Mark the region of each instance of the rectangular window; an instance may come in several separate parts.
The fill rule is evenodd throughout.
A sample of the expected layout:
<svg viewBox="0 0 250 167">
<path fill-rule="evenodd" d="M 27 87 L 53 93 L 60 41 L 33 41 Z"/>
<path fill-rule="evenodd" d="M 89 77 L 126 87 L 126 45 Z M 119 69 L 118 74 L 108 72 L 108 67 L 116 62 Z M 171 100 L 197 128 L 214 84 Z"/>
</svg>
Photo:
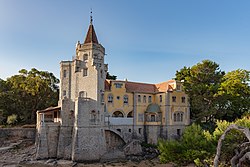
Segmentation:
<svg viewBox="0 0 250 167">
<path fill-rule="evenodd" d="M 138 130 L 139 134 L 142 134 L 142 128 L 139 128 Z"/>
<path fill-rule="evenodd" d="M 101 104 L 104 104 L 104 93 L 102 91 L 101 96 Z"/>
<path fill-rule="evenodd" d="M 179 129 L 177 129 L 177 136 L 180 136 L 181 134 L 181 130 Z"/>
<path fill-rule="evenodd" d="M 138 122 L 143 122 L 144 121 L 143 117 L 145 116 L 142 114 L 138 114 Z"/>
<path fill-rule="evenodd" d="M 63 76 L 64 78 L 67 77 L 67 71 L 65 70 L 63 70 Z"/>
<path fill-rule="evenodd" d="M 124 95 L 124 104 L 128 104 L 128 96 L 126 95 Z"/>
<path fill-rule="evenodd" d="M 75 72 L 80 72 L 80 67 L 77 66 L 75 70 Z"/>
<path fill-rule="evenodd" d="M 186 101 L 185 97 L 182 97 L 181 99 L 182 103 L 185 103 L 185 99 Z"/>
<path fill-rule="evenodd" d="M 63 90 L 63 96 L 66 96 L 66 90 Z"/>
<path fill-rule="evenodd" d="M 86 54 L 84 54 L 84 61 L 87 60 L 88 60 L 88 55 Z"/>
<path fill-rule="evenodd" d="M 113 103 L 113 95 L 109 94 L 108 97 L 108 103 Z"/>
<path fill-rule="evenodd" d="M 155 115 L 151 115 L 151 122 L 155 122 L 156 120 Z"/>
<path fill-rule="evenodd" d="M 181 86 L 178 84 L 176 87 L 176 88 L 179 92 L 181 90 Z"/>
<path fill-rule="evenodd" d="M 172 102 L 176 102 L 176 96 L 172 96 Z"/>
<path fill-rule="evenodd" d="M 152 103 L 152 97 L 150 96 L 148 96 L 148 103 Z"/>
<path fill-rule="evenodd" d="M 88 69 L 86 67 L 83 71 L 83 76 L 87 76 L 88 74 Z"/>
<path fill-rule="evenodd" d="M 116 88 L 120 88 L 124 85 L 121 83 L 114 83 L 114 84 Z"/>
</svg>

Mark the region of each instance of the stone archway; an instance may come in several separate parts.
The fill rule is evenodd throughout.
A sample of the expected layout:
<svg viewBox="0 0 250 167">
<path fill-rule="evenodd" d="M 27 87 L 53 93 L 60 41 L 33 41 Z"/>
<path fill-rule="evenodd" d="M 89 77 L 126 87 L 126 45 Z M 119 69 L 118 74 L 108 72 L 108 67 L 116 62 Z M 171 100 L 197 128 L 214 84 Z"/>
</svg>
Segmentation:
<svg viewBox="0 0 250 167">
<path fill-rule="evenodd" d="M 133 111 L 131 111 L 127 114 L 127 118 L 132 118 L 133 116 Z"/>
<path fill-rule="evenodd" d="M 123 148 L 124 147 L 126 143 L 125 142 L 122 138 L 121 136 L 114 132 L 110 130 L 105 130 L 105 134 L 106 144 L 107 151 L 109 151 Z"/>
<path fill-rule="evenodd" d="M 120 111 L 115 111 L 112 115 L 112 117 L 124 117 L 124 114 Z"/>
</svg>

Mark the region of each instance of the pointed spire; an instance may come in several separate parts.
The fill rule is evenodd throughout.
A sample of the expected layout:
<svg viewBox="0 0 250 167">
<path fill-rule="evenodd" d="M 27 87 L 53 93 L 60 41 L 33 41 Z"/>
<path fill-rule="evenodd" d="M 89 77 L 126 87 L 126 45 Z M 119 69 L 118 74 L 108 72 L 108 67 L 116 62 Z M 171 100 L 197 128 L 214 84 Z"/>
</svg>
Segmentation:
<svg viewBox="0 0 250 167">
<path fill-rule="evenodd" d="M 93 24 L 92 9 L 91 10 L 90 19 L 90 23 L 88 31 L 85 39 L 84 44 L 90 43 L 94 43 L 98 44 L 98 40 L 95 32 Z"/>
</svg>

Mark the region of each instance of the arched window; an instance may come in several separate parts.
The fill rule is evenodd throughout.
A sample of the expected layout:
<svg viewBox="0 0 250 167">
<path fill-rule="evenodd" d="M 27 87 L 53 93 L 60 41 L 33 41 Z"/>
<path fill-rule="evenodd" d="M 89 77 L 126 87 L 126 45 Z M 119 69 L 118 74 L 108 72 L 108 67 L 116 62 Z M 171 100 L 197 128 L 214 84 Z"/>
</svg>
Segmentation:
<svg viewBox="0 0 250 167">
<path fill-rule="evenodd" d="M 123 113 L 120 111 L 115 111 L 112 115 L 112 117 L 124 117 Z"/>
<path fill-rule="evenodd" d="M 113 103 L 113 96 L 114 95 L 110 94 L 108 96 L 108 103 Z"/>
<path fill-rule="evenodd" d="M 182 103 L 185 103 L 186 99 L 187 98 L 183 97 L 181 99 Z"/>
<path fill-rule="evenodd" d="M 143 99 L 143 103 L 146 103 L 146 96 L 144 94 Z"/>
<path fill-rule="evenodd" d="M 127 115 L 128 119 L 129 118 L 133 117 L 133 111 L 130 111 Z"/>
<path fill-rule="evenodd" d="M 156 121 L 156 116 L 155 115 L 151 115 L 151 119 L 150 117 L 151 120 L 149 121 L 154 122 Z"/>
<path fill-rule="evenodd" d="M 128 104 L 128 95 L 124 95 L 124 104 Z"/>
<path fill-rule="evenodd" d="M 148 96 L 148 103 L 151 103 L 152 101 L 152 96 Z"/>
<path fill-rule="evenodd" d="M 184 113 L 182 112 L 176 112 L 178 113 L 174 113 L 174 122 L 183 122 L 183 117 Z"/>
<path fill-rule="evenodd" d="M 177 122 L 180 122 L 180 113 L 177 113 Z"/>
<path fill-rule="evenodd" d="M 92 110 L 90 114 L 91 114 L 90 118 L 91 116 L 90 121 L 92 124 L 95 124 L 97 119 L 97 115 L 95 111 L 96 110 Z"/>
<path fill-rule="evenodd" d="M 138 95 L 138 102 L 141 102 L 141 95 Z"/>
<path fill-rule="evenodd" d="M 79 93 L 79 97 L 84 98 L 88 97 L 87 96 L 87 92 L 83 91 L 80 91 Z"/>
</svg>

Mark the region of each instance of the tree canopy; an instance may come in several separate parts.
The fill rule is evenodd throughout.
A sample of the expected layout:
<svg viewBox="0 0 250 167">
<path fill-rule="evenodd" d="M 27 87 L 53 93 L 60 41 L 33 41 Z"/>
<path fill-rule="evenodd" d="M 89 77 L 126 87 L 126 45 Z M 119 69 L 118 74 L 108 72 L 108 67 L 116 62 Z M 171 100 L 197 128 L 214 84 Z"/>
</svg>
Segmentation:
<svg viewBox="0 0 250 167">
<path fill-rule="evenodd" d="M 117 78 L 118 77 L 114 75 L 110 75 L 109 71 L 108 73 L 107 71 L 106 79 L 116 80 Z"/>
<path fill-rule="evenodd" d="M 203 60 L 202 62 L 195 65 L 191 67 L 184 67 L 179 71 L 176 72 L 176 79 L 184 81 L 184 88 L 190 99 L 191 113 L 191 118 L 197 122 L 205 121 L 206 122 L 213 122 L 217 119 L 221 119 L 231 121 L 241 117 L 245 112 L 249 111 L 250 107 L 249 101 L 250 89 L 248 84 L 249 80 L 249 71 L 244 70 L 240 69 L 226 73 L 220 69 L 219 64 L 209 60 Z"/>
<path fill-rule="evenodd" d="M 36 111 L 42 109 L 46 108 L 50 106 L 56 106 L 58 99 L 58 85 L 59 81 L 52 73 L 45 71 L 40 71 L 34 68 L 29 71 L 22 69 L 20 70 L 18 75 L 12 76 L 5 81 L 0 79 L 0 110 L 2 111 L 2 115 L 6 118 L 12 114 L 16 114 L 19 121 L 27 123 L 35 122 L 35 117 Z"/>
</svg>

